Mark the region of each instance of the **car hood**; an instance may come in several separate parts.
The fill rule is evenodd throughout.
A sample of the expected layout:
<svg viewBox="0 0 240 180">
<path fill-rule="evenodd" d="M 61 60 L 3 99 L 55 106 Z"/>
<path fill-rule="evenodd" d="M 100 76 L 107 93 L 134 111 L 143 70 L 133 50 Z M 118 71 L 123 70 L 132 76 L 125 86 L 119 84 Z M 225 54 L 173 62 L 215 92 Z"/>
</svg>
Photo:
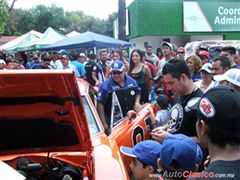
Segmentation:
<svg viewBox="0 0 240 180">
<path fill-rule="evenodd" d="M 83 152 L 92 151 L 92 146 L 86 116 L 82 104 L 80 92 L 78 88 L 76 80 L 72 71 L 64 70 L 5 70 L 0 72 L 0 145 L 1 154 L 25 153 L 38 152 L 79 151 Z"/>
</svg>

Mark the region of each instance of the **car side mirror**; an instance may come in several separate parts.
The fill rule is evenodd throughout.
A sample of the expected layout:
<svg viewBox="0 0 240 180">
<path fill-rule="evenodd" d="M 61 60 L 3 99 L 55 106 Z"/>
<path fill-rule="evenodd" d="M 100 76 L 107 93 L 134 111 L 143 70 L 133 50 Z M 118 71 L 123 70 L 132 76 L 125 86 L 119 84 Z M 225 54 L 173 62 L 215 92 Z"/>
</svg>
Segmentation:
<svg viewBox="0 0 240 180">
<path fill-rule="evenodd" d="M 129 121 L 130 124 L 137 116 L 136 112 L 133 110 L 129 110 L 126 115 L 128 117 Z"/>
</svg>

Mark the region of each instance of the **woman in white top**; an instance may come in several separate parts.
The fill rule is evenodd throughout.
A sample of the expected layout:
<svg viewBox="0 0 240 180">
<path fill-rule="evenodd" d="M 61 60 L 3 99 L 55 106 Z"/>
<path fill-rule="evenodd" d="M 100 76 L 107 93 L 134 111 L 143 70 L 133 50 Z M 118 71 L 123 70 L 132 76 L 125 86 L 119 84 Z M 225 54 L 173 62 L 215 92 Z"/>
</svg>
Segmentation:
<svg viewBox="0 0 240 180">
<path fill-rule="evenodd" d="M 196 82 L 193 82 L 204 92 L 205 92 L 209 89 L 214 86 L 213 75 L 212 66 L 213 65 L 209 63 L 205 63 L 200 70 L 200 72 L 201 80 L 200 80 Z"/>
</svg>

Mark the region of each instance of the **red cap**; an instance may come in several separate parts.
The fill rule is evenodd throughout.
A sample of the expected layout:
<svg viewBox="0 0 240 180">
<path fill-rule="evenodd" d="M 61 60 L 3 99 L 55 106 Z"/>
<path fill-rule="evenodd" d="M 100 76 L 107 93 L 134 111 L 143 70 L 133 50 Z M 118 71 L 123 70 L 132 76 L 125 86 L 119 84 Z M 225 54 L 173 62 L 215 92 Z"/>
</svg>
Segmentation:
<svg viewBox="0 0 240 180">
<path fill-rule="evenodd" d="M 207 51 L 202 50 L 202 51 L 199 52 L 199 55 L 203 56 L 207 56 L 205 57 L 210 58 L 209 52 Z"/>
<path fill-rule="evenodd" d="M 178 50 L 178 52 L 185 52 L 185 48 L 183 47 L 179 47 Z"/>
</svg>

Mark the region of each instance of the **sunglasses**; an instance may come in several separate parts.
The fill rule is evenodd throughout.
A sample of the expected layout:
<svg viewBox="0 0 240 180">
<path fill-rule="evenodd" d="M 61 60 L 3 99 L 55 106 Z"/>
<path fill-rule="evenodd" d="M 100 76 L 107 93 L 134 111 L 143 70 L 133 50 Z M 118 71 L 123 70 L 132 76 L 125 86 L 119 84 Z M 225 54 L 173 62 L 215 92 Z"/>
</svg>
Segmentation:
<svg viewBox="0 0 240 180">
<path fill-rule="evenodd" d="M 118 74 L 118 75 L 123 73 L 120 71 L 114 71 L 110 73 L 113 74 Z"/>
<path fill-rule="evenodd" d="M 177 52 L 177 54 L 184 54 L 186 52 Z"/>
</svg>

